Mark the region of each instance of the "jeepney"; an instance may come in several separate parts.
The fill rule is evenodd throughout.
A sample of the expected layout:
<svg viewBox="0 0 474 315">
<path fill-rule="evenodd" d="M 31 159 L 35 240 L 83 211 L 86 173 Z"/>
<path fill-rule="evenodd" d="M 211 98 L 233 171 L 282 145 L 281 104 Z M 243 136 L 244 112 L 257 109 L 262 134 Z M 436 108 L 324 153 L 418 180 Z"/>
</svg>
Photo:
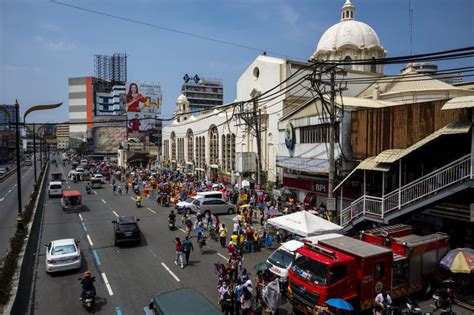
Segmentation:
<svg viewBox="0 0 474 315">
<path fill-rule="evenodd" d="M 62 196 L 61 203 L 63 210 L 68 211 L 78 211 L 82 209 L 82 197 L 81 193 L 77 190 L 67 190 L 65 191 L 64 191 Z"/>
</svg>

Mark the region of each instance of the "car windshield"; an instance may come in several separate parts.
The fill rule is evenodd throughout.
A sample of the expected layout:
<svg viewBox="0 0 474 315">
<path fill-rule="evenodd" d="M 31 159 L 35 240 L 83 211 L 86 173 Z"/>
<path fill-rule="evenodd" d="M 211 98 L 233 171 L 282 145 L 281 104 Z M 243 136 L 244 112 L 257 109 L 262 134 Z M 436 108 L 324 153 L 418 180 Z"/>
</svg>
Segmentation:
<svg viewBox="0 0 474 315">
<path fill-rule="evenodd" d="M 52 255 L 58 255 L 75 253 L 76 251 L 76 247 L 72 244 L 68 244 L 70 245 L 62 245 L 53 247 L 52 251 L 51 252 Z"/>
<path fill-rule="evenodd" d="M 189 198 L 184 201 L 187 203 L 191 203 L 195 200 L 193 198 Z"/>
<path fill-rule="evenodd" d="M 138 227 L 136 223 L 126 223 L 124 224 L 120 224 L 120 229 L 123 231 L 133 231 L 137 229 L 138 229 Z"/>
<path fill-rule="evenodd" d="M 274 252 L 273 253 L 268 259 L 269 262 L 274 265 L 281 268 L 285 268 L 285 269 L 289 267 L 293 259 L 293 254 L 290 253 L 286 251 L 278 249 Z"/>
<path fill-rule="evenodd" d="M 317 261 L 311 259 L 305 256 L 299 256 L 295 261 L 291 269 L 294 272 L 299 276 L 305 279 L 318 285 L 325 286 L 327 282 L 327 274 L 328 266 Z"/>
<path fill-rule="evenodd" d="M 51 185 L 50 188 L 53 189 L 60 189 L 63 187 L 60 185 Z"/>
</svg>

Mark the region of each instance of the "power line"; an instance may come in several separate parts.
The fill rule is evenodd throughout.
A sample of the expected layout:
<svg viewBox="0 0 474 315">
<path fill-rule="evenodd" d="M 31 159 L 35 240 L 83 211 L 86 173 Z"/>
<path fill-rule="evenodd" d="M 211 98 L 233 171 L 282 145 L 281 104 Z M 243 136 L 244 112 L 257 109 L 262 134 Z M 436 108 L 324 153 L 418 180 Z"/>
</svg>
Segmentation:
<svg viewBox="0 0 474 315">
<path fill-rule="evenodd" d="M 260 48 L 232 42 L 226 40 L 218 39 L 211 37 L 197 34 L 167 27 L 137 20 L 96 10 L 90 9 L 83 7 L 70 4 L 54 0 L 50 0 L 51 3 L 90 13 L 105 16 L 116 19 L 128 22 L 145 26 L 162 30 L 175 33 L 182 35 L 196 38 L 217 43 L 241 48 L 254 51 L 271 53 L 275 55 L 294 58 L 296 60 L 303 60 L 303 59 L 290 56 L 286 54 Z"/>
</svg>

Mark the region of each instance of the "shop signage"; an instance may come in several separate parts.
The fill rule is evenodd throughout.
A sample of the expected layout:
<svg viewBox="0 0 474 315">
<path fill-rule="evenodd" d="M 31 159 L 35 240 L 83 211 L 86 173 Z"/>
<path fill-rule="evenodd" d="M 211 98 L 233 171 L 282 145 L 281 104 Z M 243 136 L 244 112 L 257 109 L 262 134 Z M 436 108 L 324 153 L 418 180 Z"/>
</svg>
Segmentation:
<svg viewBox="0 0 474 315">
<path fill-rule="evenodd" d="M 315 177 L 314 179 L 303 178 L 283 177 L 283 185 L 287 187 L 312 192 L 323 194 L 328 194 L 328 180 L 324 178 L 319 178 Z"/>
<path fill-rule="evenodd" d="M 292 151 L 294 149 L 296 142 L 296 140 L 294 128 L 292 124 L 290 123 L 289 122 L 286 126 L 285 131 L 285 144 L 288 150 Z"/>
</svg>

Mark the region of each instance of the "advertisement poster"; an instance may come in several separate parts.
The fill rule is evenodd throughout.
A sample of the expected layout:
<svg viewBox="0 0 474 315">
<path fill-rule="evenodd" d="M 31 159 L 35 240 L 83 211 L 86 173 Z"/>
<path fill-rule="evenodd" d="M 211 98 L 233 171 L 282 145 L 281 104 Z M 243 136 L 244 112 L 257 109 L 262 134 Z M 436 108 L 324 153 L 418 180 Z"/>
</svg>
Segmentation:
<svg viewBox="0 0 474 315">
<path fill-rule="evenodd" d="M 94 130 L 94 152 L 104 154 L 116 154 L 118 149 L 121 144 L 126 138 L 126 130 L 122 127 L 95 127 Z"/>
</svg>

